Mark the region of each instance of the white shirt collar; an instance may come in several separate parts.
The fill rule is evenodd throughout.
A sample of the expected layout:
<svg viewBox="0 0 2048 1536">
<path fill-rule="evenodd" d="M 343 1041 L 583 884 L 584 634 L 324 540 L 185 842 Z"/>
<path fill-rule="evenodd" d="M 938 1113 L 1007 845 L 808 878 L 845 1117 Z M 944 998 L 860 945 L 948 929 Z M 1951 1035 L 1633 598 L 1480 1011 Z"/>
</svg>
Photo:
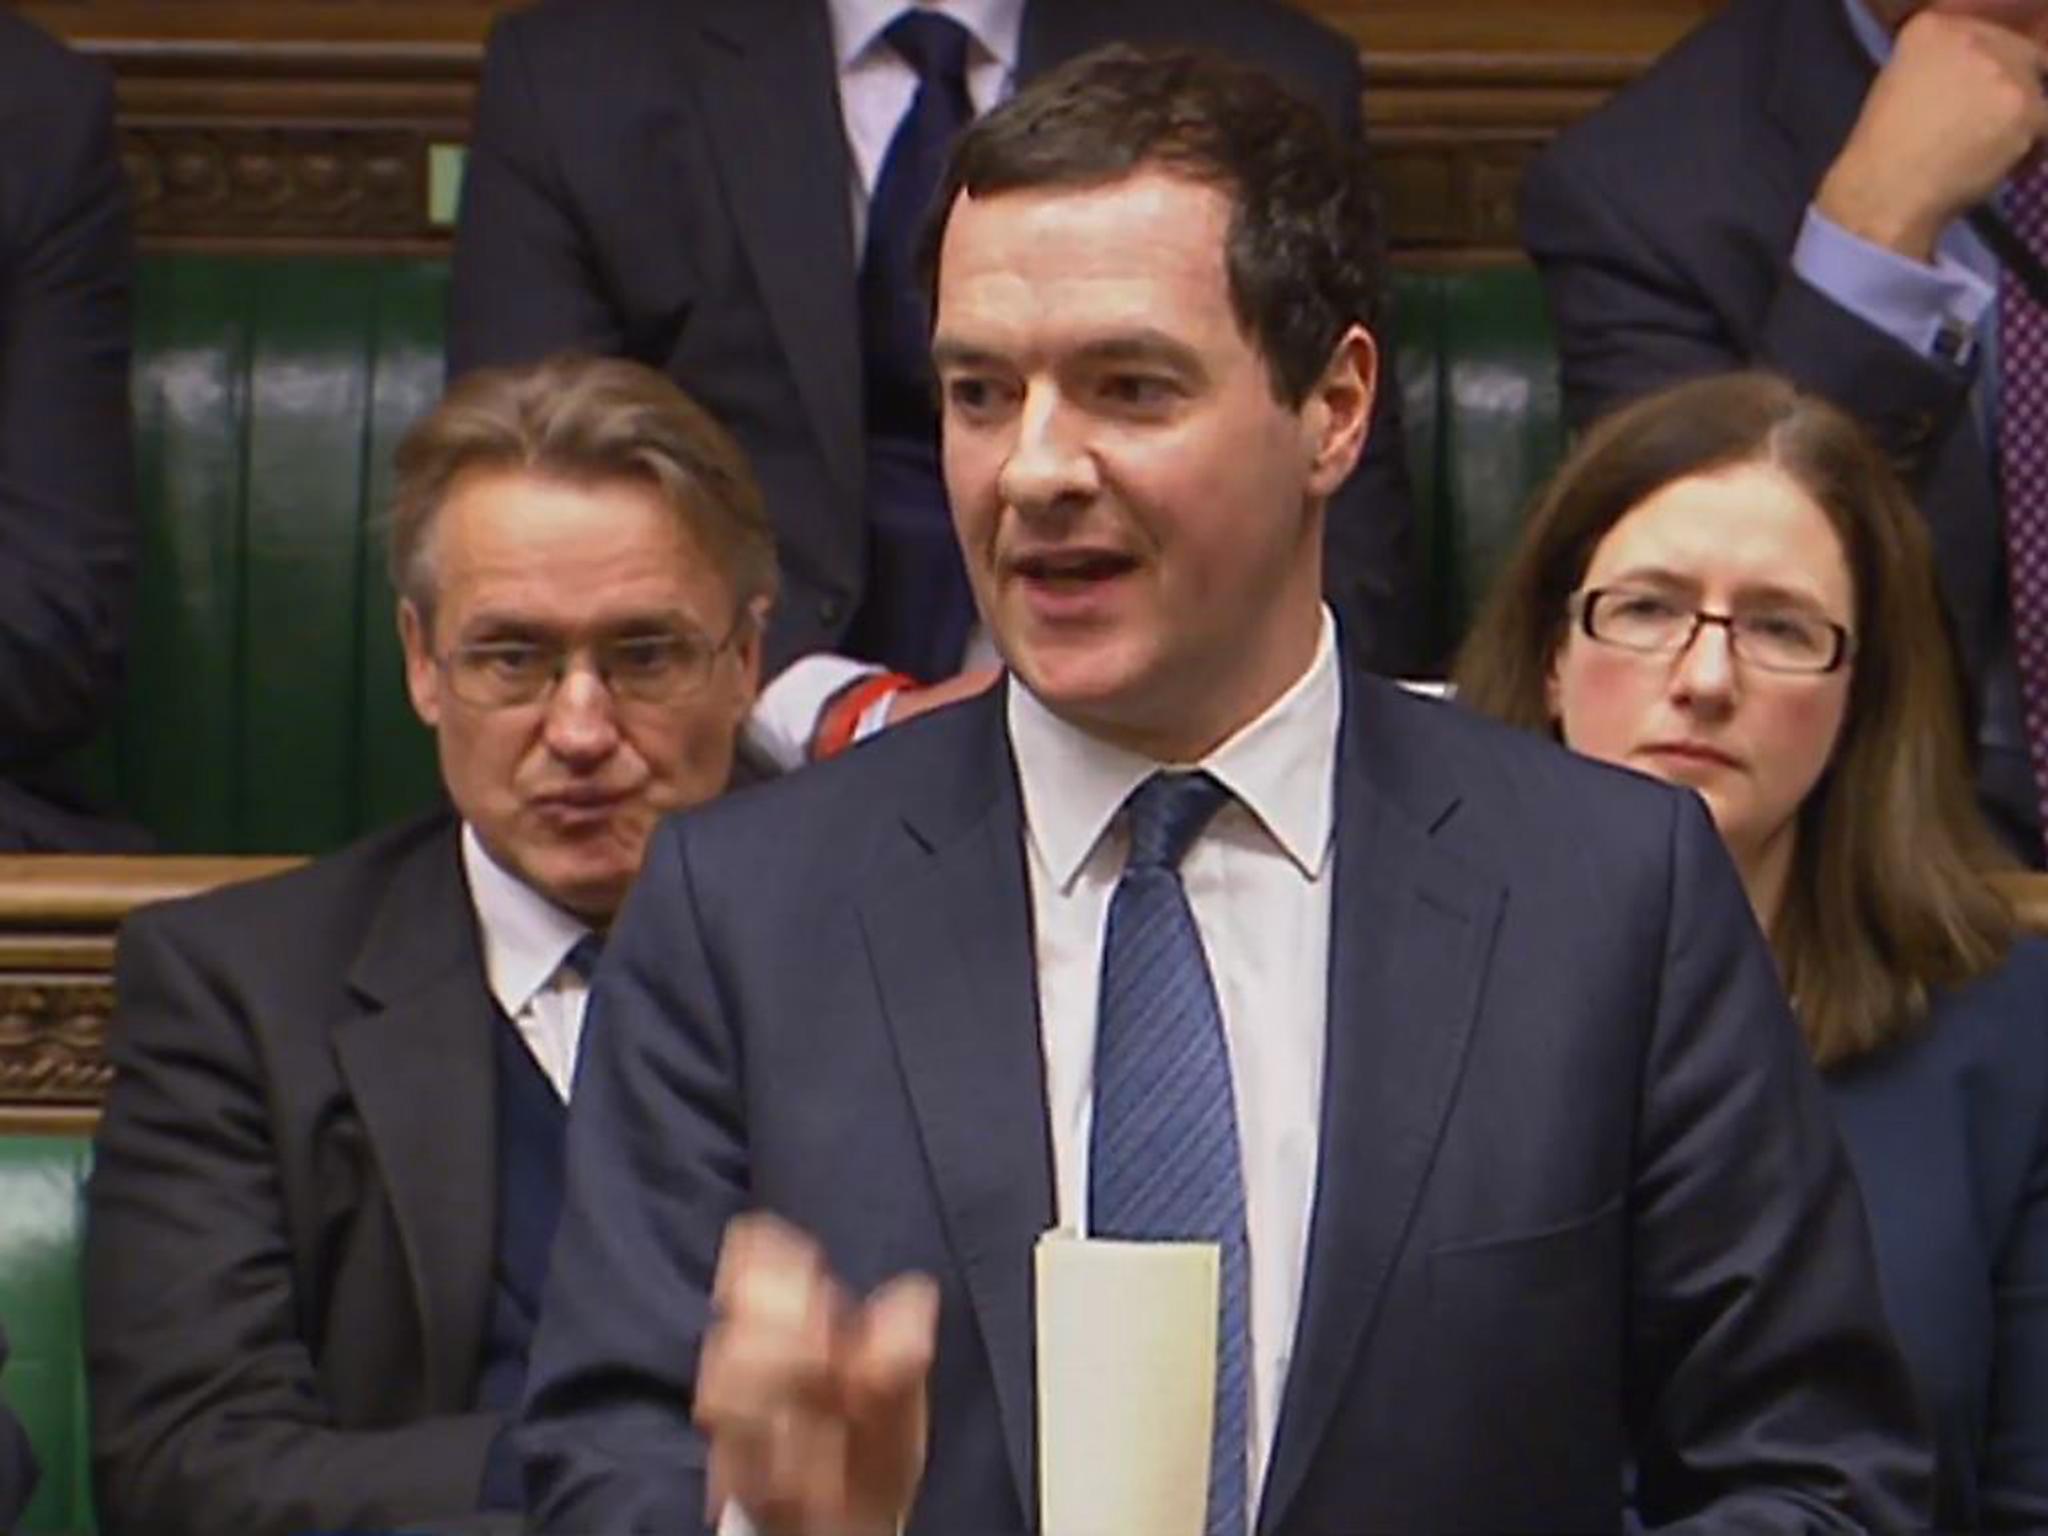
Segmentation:
<svg viewBox="0 0 2048 1536">
<path fill-rule="evenodd" d="M 1318 878 L 1327 864 L 1333 833 L 1335 763 L 1341 715 L 1341 684 L 1336 659 L 1334 622 L 1325 607 L 1314 659 L 1306 671 L 1280 698 L 1196 765 L 1215 775 L 1310 880 Z M 1057 716 L 1012 676 L 1007 699 L 1008 728 L 1018 772 L 1027 832 L 1045 866 L 1063 891 L 1069 889 L 1131 791 L 1163 765 L 1095 738 Z"/>
<path fill-rule="evenodd" d="M 486 974 L 493 996 L 509 1018 L 517 1018 L 543 988 L 551 983 L 570 950 L 590 929 L 501 866 L 487 851 L 471 825 L 463 823 L 460 854 L 482 938 Z"/>
<path fill-rule="evenodd" d="M 980 49 L 1000 62 L 1007 74 L 1014 74 L 1019 50 L 1024 0 L 927 0 L 924 8 L 942 13 L 966 28 Z M 905 0 L 829 0 L 829 11 L 838 71 L 842 74 L 879 42 L 882 33 L 907 8 Z"/>
</svg>

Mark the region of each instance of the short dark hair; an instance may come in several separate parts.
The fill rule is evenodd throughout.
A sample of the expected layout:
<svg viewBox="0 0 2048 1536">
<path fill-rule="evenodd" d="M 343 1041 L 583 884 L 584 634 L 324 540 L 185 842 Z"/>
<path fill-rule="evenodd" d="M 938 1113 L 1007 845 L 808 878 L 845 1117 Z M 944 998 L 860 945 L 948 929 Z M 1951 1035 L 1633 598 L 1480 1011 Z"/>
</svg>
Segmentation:
<svg viewBox="0 0 2048 1536">
<path fill-rule="evenodd" d="M 775 547 L 763 499 L 746 457 L 730 434 L 666 376 L 630 360 L 563 354 L 531 365 L 480 370 L 454 384 L 436 408 L 410 428 L 397 448 L 390 518 L 389 571 L 397 593 L 430 619 L 436 594 L 429 534 L 454 481 L 472 470 L 517 471 L 578 484 L 623 480 L 650 486 L 717 563 L 740 610 L 774 596 L 778 584 Z"/>
<path fill-rule="evenodd" d="M 1635 508 L 1670 484 L 1751 464 L 1769 464 L 1799 486 L 1824 514 L 1841 543 L 1854 585 L 1856 648 L 1846 714 L 1831 765 L 1802 805 L 1794 870 L 1769 937 L 1815 1060 L 1829 1067 L 1882 1047 L 1924 1018 L 1930 990 L 1960 983 L 1996 965 L 2015 933 L 2014 915 L 1984 874 L 2007 863 L 1974 804 L 1957 669 L 1937 590 L 1929 535 L 1906 489 L 1864 430 L 1834 405 L 1768 373 L 1746 372 L 1692 379 L 1627 405 L 1592 427 L 1538 498 L 1518 548 L 1493 588 L 1453 668 L 1458 700 L 1473 709 L 1536 730 L 1553 729 L 1545 681 L 1567 633 L 1567 607 L 1607 534 Z"/>
<path fill-rule="evenodd" d="M 1203 51 L 1112 45 L 1081 56 L 1045 76 L 967 129 L 956 143 L 926 231 L 923 266 L 935 282 L 944 225 L 960 193 L 979 198 L 1011 191 L 1104 186 L 1145 170 L 1166 171 L 1218 189 L 1232 204 L 1225 254 L 1230 299 L 1237 321 L 1267 362 L 1276 396 L 1291 408 L 1300 404 L 1324 372 L 1343 333 L 1354 324 L 1371 327 L 1377 319 L 1381 279 L 1380 223 L 1362 146 L 1346 141 L 1320 109 L 1267 73 Z"/>
</svg>

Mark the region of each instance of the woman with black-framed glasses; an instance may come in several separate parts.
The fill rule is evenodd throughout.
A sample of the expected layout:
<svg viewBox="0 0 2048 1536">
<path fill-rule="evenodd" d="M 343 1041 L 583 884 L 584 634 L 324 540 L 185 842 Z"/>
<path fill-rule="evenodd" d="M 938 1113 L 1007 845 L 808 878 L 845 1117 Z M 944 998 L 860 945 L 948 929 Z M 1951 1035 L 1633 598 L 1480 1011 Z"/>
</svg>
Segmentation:
<svg viewBox="0 0 2048 1536">
<path fill-rule="evenodd" d="M 2048 1526 L 2048 940 L 2016 937 L 2016 918 L 1987 875 L 2010 864 L 1974 806 L 1956 676 L 1924 528 L 1905 490 L 1860 428 L 1831 406 L 1765 374 L 1736 374 L 1687 383 L 1623 409 L 1589 432 L 1549 485 L 1457 663 L 1457 694 L 1468 707 L 1556 735 L 1571 748 L 1698 790 L 1715 819 L 1771 943 L 1863 1188 L 1890 1312 L 1938 1435 L 1941 1528 Z"/>
</svg>

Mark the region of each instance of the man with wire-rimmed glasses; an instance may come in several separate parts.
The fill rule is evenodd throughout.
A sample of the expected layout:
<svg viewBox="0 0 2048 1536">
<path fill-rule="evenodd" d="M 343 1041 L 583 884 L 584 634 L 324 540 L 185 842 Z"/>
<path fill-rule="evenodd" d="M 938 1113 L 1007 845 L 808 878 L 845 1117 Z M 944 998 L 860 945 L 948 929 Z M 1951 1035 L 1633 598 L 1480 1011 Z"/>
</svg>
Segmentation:
<svg viewBox="0 0 2048 1536">
<path fill-rule="evenodd" d="M 99 1507 L 108 1530 L 162 1533 L 492 1523 L 488 1511 L 517 1509 L 521 1493 L 501 1428 L 517 1405 L 559 1194 L 562 1125 L 580 1037 L 589 967 L 661 815 L 720 793 L 758 680 L 761 629 L 777 582 L 774 549 L 752 472 L 727 434 L 661 375 L 624 361 L 573 359 L 467 377 L 400 445 L 391 523 L 391 567 L 410 698 L 436 739 L 450 806 L 290 874 L 144 913 L 122 935 L 110 1090 L 90 1198 L 87 1324 Z"/>
</svg>

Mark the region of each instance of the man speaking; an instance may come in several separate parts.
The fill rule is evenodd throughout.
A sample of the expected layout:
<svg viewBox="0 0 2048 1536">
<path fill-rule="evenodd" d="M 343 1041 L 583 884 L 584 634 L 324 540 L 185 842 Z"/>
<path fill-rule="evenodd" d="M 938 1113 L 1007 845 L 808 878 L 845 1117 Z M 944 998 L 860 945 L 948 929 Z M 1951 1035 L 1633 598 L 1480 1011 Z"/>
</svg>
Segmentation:
<svg viewBox="0 0 2048 1536">
<path fill-rule="evenodd" d="M 1319 583 L 1323 509 L 1360 454 L 1376 386 L 1374 230 L 1360 170 L 1316 115 L 1262 75 L 1201 56 L 1108 50 L 1048 76 L 964 135 L 945 183 L 934 333 L 948 491 L 973 588 L 1011 670 L 1008 684 L 759 793 L 665 823 L 607 952 L 569 1138 L 567 1193 L 520 1436 L 533 1508 L 547 1530 L 700 1530 L 734 1505 L 772 1532 L 1014 1532 L 1036 1529 L 1032 1255 L 1045 1230 L 1213 1243 L 1221 1255 L 1209 1533 L 1619 1529 L 1629 1491 L 1642 1523 L 1848 1530 L 1922 1525 L 1929 1464 L 1878 1301 L 1857 1197 L 1742 893 L 1697 801 L 1386 687 L 1343 664 Z"/>
</svg>

